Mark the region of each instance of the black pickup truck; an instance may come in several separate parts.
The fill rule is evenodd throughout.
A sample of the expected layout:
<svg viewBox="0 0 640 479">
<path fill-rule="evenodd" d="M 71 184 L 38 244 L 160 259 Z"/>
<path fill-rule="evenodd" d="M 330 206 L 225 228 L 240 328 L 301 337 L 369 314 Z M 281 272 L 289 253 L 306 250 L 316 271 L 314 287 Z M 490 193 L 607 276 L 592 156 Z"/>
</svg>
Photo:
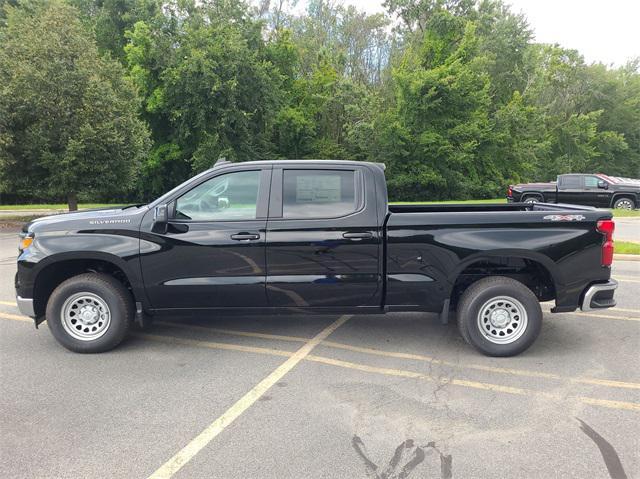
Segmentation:
<svg viewBox="0 0 640 479">
<path fill-rule="evenodd" d="M 37 219 L 25 225 L 21 234 L 16 282 L 18 307 L 38 324 L 45 320 L 58 342 L 76 352 L 103 352 L 120 343 L 133 323 L 143 326 L 160 315 L 247 313 L 382 313 L 392 311 L 436 312 L 445 323 L 451 310 L 455 310 L 462 338 L 487 355 L 514 356 L 532 345 L 541 328 L 542 314 L 539 302 L 555 300 L 554 313 L 613 307 L 616 283 L 611 277 L 613 221 L 609 210 L 546 204 L 422 205 L 388 205 L 383 165 L 358 161 L 295 161 L 221 162 L 147 205 L 69 213 Z"/>
<path fill-rule="evenodd" d="M 506 199 L 510 202 L 524 202 L 533 203 L 540 202 L 572 204 L 606 208 L 626 209 L 630 210 L 640 207 L 640 180 L 625 178 L 612 177 L 601 174 L 567 174 L 558 176 L 556 182 L 519 184 L 509 186 Z"/>
</svg>

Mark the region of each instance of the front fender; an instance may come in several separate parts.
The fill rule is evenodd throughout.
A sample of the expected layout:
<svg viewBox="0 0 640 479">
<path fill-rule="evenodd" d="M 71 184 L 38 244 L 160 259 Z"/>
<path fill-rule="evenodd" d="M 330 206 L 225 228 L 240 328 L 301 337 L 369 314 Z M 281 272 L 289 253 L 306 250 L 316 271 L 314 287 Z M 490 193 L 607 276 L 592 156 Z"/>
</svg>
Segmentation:
<svg viewBox="0 0 640 479">
<path fill-rule="evenodd" d="M 136 232 L 126 231 L 94 231 L 60 232 L 47 232 L 36 234 L 32 245 L 18 257 L 18 272 L 16 276 L 16 289 L 19 296 L 27 298 L 34 298 L 34 290 L 37 279 L 40 273 L 47 268 L 73 260 L 97 260 L 112 264 L 124 272 L 132 287 L 136 300 L 148 304 L 145 295 L 141 275 L 139 258 L 140 240 Z"/>
</svg>

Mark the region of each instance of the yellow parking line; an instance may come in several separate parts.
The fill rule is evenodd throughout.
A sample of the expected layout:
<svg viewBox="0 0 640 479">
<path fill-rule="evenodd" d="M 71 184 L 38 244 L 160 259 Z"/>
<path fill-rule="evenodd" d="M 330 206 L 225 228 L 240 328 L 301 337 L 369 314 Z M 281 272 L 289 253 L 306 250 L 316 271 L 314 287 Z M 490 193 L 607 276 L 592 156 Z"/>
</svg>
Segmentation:
<svg viewBox="0 0 640 479">
<path fill-rule="evenodd" d="M 309 341 L 310 338 L 288 336 L 251 332 L 233 330 L 229 330 L 189 324 L 163 321 L 158 321 L 153 323 L 165 326 L 198 330 L 210 332 L 215 332 L 223 334 L 248 337 L 253 337 L 262 339 L 279 340 L 284 341 L 299 342 L 303 343 Z"/>
<path fill-rule="evenodd" d="M 309 354 L 304 360 L 322 364 L 376 374 L 424 380 L 441 384 L 449 384 L 468 388 L 499 392 L 515 395 L 535 397 L 539 396 L 556 401 L 564 401 L 566 397 L 546 392 L 482 382 L 458 379 L 449 379 L 436 378 L 414 371 L 380 367 Z M 208 345 L 205 341 L 184 340 L 180 339 L 175 342 L 196 346 L 206 345 L 208 347 L 251 352 L 262 354 L 286 356 L 294 353 L 279 350 L 260 348 L 248 348 L 237 345 L 232 345 L 224 343 L 212 343 Z M 607 400 L 582 396 L 578 396 L 574 398 L 586 404 L 608 408 L 640 411 L 640 404 L 631 402 Z M 140 334 L 141 337 L 146 337 L 152 340 L 159 340 L 165 342 L 174 342 L 172 338 L 153 335 Z M 606 383 L 610 385 L 618 382 L 605 380 L 589 380 L 595 383 Z"/>
<path fill-rule="evenodd" d="M 0 318 L 1 318 L 20 321 L 27 322 L 32 322 L 32 319 L 25 316 L 16 315 L 12 314 L 4 313 L 0 313 Z"/>
<path fill-rule="evenodd" d="M 572 397 L 566 397 L 550 393 L 521 388 L 481 382 L 457 379 L 445 380 L 437 380 L 431 377 L 417 372 L 387 368 L 383 368 L 318 356 L 310 355 L 305 359 L 315 362 L 350 369 L 366 372 L 401 377 L 436 381 L 442 384 L 450 384 L 469 388 L 500 392 L 508 394 L 533 397 L 542 397 L 558 401 L 563 401 Z M 573 398 L 586 404 L 614 409 L 620 409 L 636 411 L 640 411 L 640 404 L 631 402 L 606 400 L 582 396 L 577 396 Z"/>
<path fill-rule="evenodd" d="M 277 380 L 271 383 L 266 381 L 270 378 L 283 366 L 313 341 L 317 339 L 322 333 L 308 342 L 295 353 L 282 350 L 187 339 L 143 333 L 132 333 L 135 336 L 154 341 L 214 349 L 230 350 L 275 356 L 289 357 L 287 362 L 273 372 L 206 429 L 196 439 L 202 436 L 201 441 L 214 434 L 198 448 L 189 444 L 149 478 L 159 478 L 170 477 L 186 463 L 190 458 L 188 452 L 198 452 L 270 388 Z M 534 397 L 538 396 L 557 401 L 563 401 L 570 397 L 561 396 L 546 392 L 482 382 L 458 379 L 444 380 L 413 371 L 379 367 L 308 354 L 314 348 L 323 342 L 321 337 L 307 352 L 306 356 L 301 357 L 294 365 L 303 360 L 371 373 L 425 380 L 445 385 L 449 384 L 464 387 L 505 393 L 509 394 Z M 570 380 L 574 382 L 584 382 L 609 386 L 638 388 L 639 384 L 606 380 L 575 378 L 566 378 L 548 373 L 540 373 L 472 365 L 475 368 L 528 375 L 533 374 L 542 377 L 550 377 Z M 640 411 L 640 404 L 631 402 L 607 400 L 581 396 L 573 397 L 583 403 L 607 408 Z M 0 313 L 0 317 L 23 321 L 28 319 L 19 316 Z M 244 400 L 253 400 L 245 406 L 239 403 Z M 155 475 L 164 470 L 165 473 L 174 470 L 168 475 Z M 164 469 L 172 460 L 174 469 L 168 467 Z M 397 353 L 402 355 L 420 357 L 419 355 L 410 355 L 403 353 Z M 265 382 L 272 385 L 263 390 Z M 183 450 L 187 456 L 178 457 Z M 330 344 L 341 344 L 339 343 L 326 342 Z M 182 461 L 185 457 L 189 459 Z"/>
<path fill-rule="evenodd" d="M 598 399 L 594 398 L 586 397 L 578 397 L 578 400 L 586 404 L 598 406 L 615 409 L 619 409 L 636 411 L 640 411 L 640 404 L 636 403 Z"/>
<path fill-rule="evenodd" d="M 314 348 L 348 320 L 352 316 L 344 315 L 323 330 L 299 349 L 283 363 L 247 393 L 218 418 L 151 475 L 149 479 L 166 479 L 171 477 L 227 427 L 257 401 L 260 397 L 299 363 L 307 357 Z"/>
<path fill-rule="evenodd" d="M 338 349 L 342 349 L 351 351 L 380 356 L 421 361 L 454 367 L 458 367 L 502 374 L 529 377 L 536 377 L 557 380 L 564 380 L 576 383 L 588 384 L 612 387 L 634 389 L 640 389 L 640 383 L 618 381 L 603 379 L 565 377 L 557 374 L 518 369 L 492 367 L 483 365 L 475 364 L 456 363 L 417 354 L 393 352 L 349 345 L 327 341 L 321 345 Z"/>
<path fill-rule="evenodd" d="M 603 379 L 566 377 L 556 374 L 519 369 L 501 368 L 474 364 L 456 363 L 438 359 L 424 355 L 409 353 L 388 351 L 371 348 L 355 346 L 331 341 L 323 341 L 320 346 L 378 356 L 427 362 L 433 364 L 440 364 L 453 367 L 459 367 L 495 373 L 527 377 L 536 377 L 555 380 L 568 381 L 576 383 L 631 389 L 640 389 L 640 383 L 618 381 Z M 241 331 L 186 325 L 162 322 L 161 324 L 190 329 L 193 327 L 199 330 L 212 331 L 223 334 L 254 337 L 268 339 L 275 339 L 287 341 L 304 342 L 309 339 L 300 337 L 273 335 L 258 333 L 246 333 Z"/>
<path fill-rule="evenodd" d="M 596 318 L 609 319 L 619 320 L 632 321 L 640 321 L 640 317 L 625 316 L 605 315 L 600 313 L 580 312 L 574 312 L 570 313 L 564 313 L 578 316 Z"/>
<path fill-rule="evenodd" d="M 463 368 L 502 374 L 526 377 L 532 377 L 609 387 L 632 389 L 640 389 L 640 383 L 619 381 L 606 379 L 565 377 L 557 374 L 522 369 L 502 368 L 476 364 L 455 363 L 418 354 L 388 351 L 356 346 L 330 341 L 322 341 L 321 346 L 383 357 L 412 360 Z M 202 347 L 268 354 L 279 356 L 289 356 L 293 353 L 269 348 L 263 348 L 179 338 L 156 335 L 145 333 L 132 333 L 133 335 L 163 342 L 197 346 Z M 232 330 L 187 324 L 159 321 L 155 324 L 182 329 L 191 329 L 236 336 L 293 342 L 308 342 L 309 338 Z M 0 313 L 0 318 L 28 321 L 31 319 L 22 316 Z"/>
<path fill-rule="evenodd" d="M 618 280 L 616 281 L 627 282 L 636 283 L 640 283 L 640 279 L 624 277 L 617 277 L 617 275 L 614 279 Z"/>
<path fill-rule="evenodd" d="M 304 360 L 337 367 L 384 375 L 425 380 L 445 385 L 449 384 L 462 387 L 498 392 L 515 395 L 534 397 L 538 396 L 561 402 L 572 396 L 567 397 L 541 391 L 469 380 L 436 378 L 414 371 L 390 368 L 379 367 L 315 355 L 308 355 Z M 631 402 L 607 400 L 581 396 L 572 397 L 586 404 L 614 409 L 640 411 L 640 404 Z M 204 346 L 216 348 L 230 349 L 273 355 L 293 355 L 289 352 L 262 348 L 249 348 L 223 343 L 211 343 L 216 346 Z M 595 383 L 611 385 L 619 382 L 604 380 L 586 380 Z M 185 344 L 197 346 L 208 342 L 188 340 Z M 154 335 L 141 334 L 140 336 L 155 340 L 159 339 Z M 172 338 L 161 337 L 160 341 L 172 342 Z M 576 383 L 583 380 L 575 378 Z M 622 383 L 627 387 L 630 383 Z"/>
<path fill-rule="evenodd" d="M 617 306 L 609 310 L 612 312 L 616 312 L 618 311 L 625 312 L 631 312 L 640 314 L 640 309 L 631 309 L 621 308 Z"/>
<path fill-rule="evenodd" d="M 556 318 L 567 317 L 563 315 L 570 315 L 604 319 L 609 319 L 631 321 L 640 321 L 640 310 L 616 308 L 608 309 L 609 312 L 629 312 L 638 313 L 638 316 L 628 316 L 607 314 L 603 314 L 597 311 L 586 312 L 578 311 L 562 313 L 550 313 L 550 307 L 546 306 L 543 308 L 543 312 L 552 314 L 551 318 Z"/>
<path fill-rule="evenodd" d="M 17 307 L 17 304 L 15 302 L 7 301 L 0 301 L 0 304 L 5 305 Z"/>
<path fill-rule="evenodd" d="M 241 345 L 196 340 L 172 337 L 143 333 L 135 333 L 134 331 L 133 336 L 160 342 L 171 344 L 179 344 L 214 349 L 228 350 L 277 356 L 290 357 L 295 353 L 286 351 L 268 348 L 253 347 Z"/>
</svg>

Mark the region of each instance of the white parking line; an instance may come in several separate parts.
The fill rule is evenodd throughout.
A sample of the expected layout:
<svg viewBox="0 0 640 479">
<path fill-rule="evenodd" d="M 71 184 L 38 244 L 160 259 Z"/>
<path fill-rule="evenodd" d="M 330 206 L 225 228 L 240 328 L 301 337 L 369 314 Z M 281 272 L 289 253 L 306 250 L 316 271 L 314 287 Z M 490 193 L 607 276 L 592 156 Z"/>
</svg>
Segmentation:
<svg viewBox="0 0 640 479">
<path fill-rule="evenodd" d="M 344 315 L 322 331 L 304 345 L 282 364 L 241 398 L 225 412 L 151 475 L 148 479 L 169 479 L 228 426 L 258 400 L 261 396 L 290 371 L 301 361 L 307 357 L 313 349 L 349 319 L 352 315 Z"/>
</svg>

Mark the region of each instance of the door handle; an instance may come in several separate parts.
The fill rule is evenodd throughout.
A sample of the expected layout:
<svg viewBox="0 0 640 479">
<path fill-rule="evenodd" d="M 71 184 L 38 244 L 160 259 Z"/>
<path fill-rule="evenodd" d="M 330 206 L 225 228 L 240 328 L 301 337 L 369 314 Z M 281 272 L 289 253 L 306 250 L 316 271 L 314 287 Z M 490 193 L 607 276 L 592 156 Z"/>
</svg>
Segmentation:
<svg viewBox="0 0 640 479">
<path fill-rule="evenodd" d="M 342 236 L 347 239 L 356 239 L 354 240 L 372 238 L 373 234 L 370 232 L 344 232 Z"/>
<path fill-rule="evenodd" d="M 260 234 L 256 233 L 251 233 L 241 232 L 243 233 L 239 233 L 231 235 L 231 239 L 238 241 L 245 241 L 256 240 L 260 239 Z"/>
</svg>

